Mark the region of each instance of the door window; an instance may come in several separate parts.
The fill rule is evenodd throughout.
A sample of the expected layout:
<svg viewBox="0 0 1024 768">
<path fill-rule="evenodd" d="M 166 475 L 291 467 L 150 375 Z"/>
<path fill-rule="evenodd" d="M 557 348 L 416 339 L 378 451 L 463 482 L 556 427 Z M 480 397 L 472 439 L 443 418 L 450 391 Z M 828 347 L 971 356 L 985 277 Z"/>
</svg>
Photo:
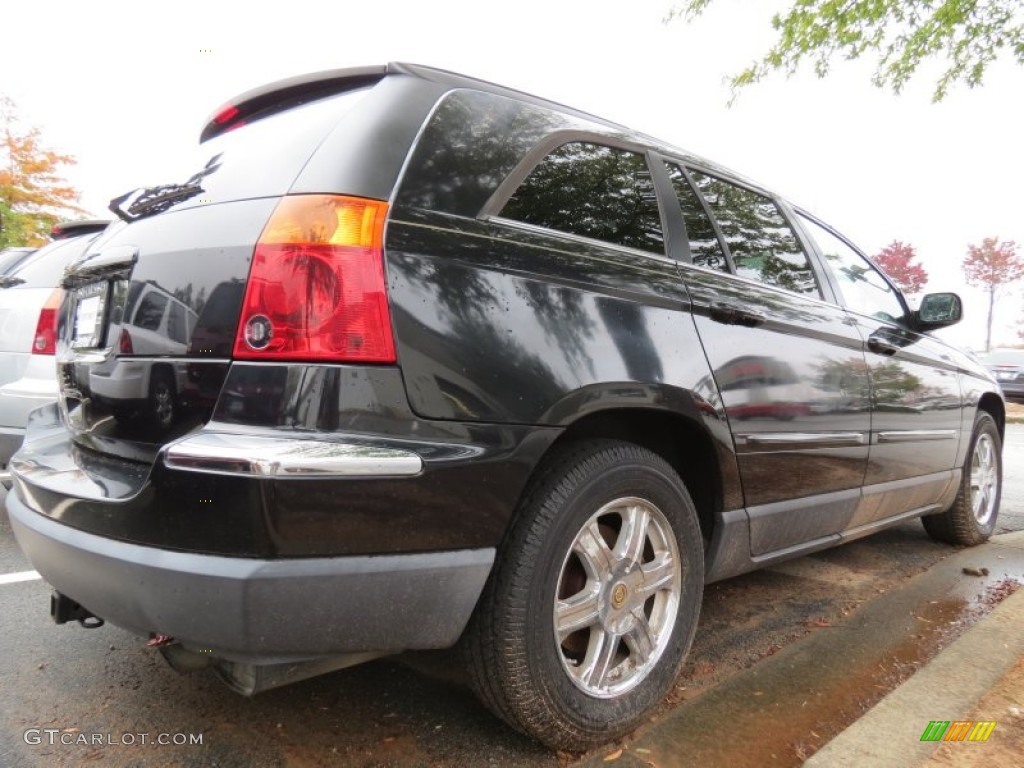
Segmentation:
<svg viewBox="0 0 1024 768">
<path fill-rule="evenodd" d="M 904 308 L 899 296 L 879 272 L 877 268 L 851 246 L 833 233 L 807 217 L 801 216 L 801 221 L 819 248 L 826 268 L 830 271 L 838 285 L 844 304 L 853 311 L 888 322 L 896 322 L 904 317 Z"/>
<path fill-rule="evenodd" d="M 769 285 L 798 293 L 821 296 L 811 266 L 795 234 L 776 204 L 770 198 L 748 189 L 697 171 L 691 171 L 691 176 L 718 223 L 733 259 L 737 275 Z"/>
<path fill-rule="evenodd" d="M 692 263 L 697 266 L 728 272 L 729 267 L 724 251 L 700 198 L 687 180 L 681 168 L 673 164 L 666 164 L 666 168 L 678 199 L 683 215 L 691 252 Z"/>
<path fill-rule="evenodd" d="M 549 154 L 526 178 L 507 202 L 500 215 L 508 219 L 627 247 L 664 254 L 664 240 L 656 194 L 646 160 L 640 153 L 584 142 L 571 142 L 561 146 Z"/>
</svg>

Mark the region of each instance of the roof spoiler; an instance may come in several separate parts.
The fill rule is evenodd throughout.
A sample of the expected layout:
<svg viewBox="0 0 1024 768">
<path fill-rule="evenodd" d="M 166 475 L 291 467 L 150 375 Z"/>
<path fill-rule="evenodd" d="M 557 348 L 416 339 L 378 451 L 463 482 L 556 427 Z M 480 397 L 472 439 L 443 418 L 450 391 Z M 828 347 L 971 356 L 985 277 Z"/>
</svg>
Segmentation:
<svg viewBox="0 0 1024 768">
<path fill-rule="evenodd" d="M 228 102 L 210 116 L 201 132 L 200 143 L 230 130 L 270 115 L 313 100 L 377 83 L 387 75 L 404 74 L 441 84 L 449 88 L 481 87 L 493 92 L 512 96 L 535 103 L 553 106 L 570 113 L 624 130 L 622 126 L 566 106 L 542 99 L 520 91 L 438 68 L 404 62 L 391 62 L 383 65 L 329 70 L 283 79 L 243 93 Z"/>
<path fill-rule="evenodd" d="M 213 113 L 206 122 L 200 136 L 200 144 L 218 135 L 256 120 L 312 100 L 377 83 L 392 70 L 388 65 L 329 70 L 292 77 L 261 86 L 236 96 Z"/>
</svg>

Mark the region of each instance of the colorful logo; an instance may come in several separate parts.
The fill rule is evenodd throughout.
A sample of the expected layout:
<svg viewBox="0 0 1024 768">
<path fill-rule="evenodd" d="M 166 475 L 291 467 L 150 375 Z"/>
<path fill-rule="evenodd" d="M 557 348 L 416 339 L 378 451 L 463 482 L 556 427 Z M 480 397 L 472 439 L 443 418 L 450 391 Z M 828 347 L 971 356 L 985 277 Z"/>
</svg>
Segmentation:
<svg viewBox="0 0 1024 768">
<path fill-rule="evenodd" d="M 996 726 L 996 721 L 930 721 L 919 741 L 987 741 Z"/>
</svg>

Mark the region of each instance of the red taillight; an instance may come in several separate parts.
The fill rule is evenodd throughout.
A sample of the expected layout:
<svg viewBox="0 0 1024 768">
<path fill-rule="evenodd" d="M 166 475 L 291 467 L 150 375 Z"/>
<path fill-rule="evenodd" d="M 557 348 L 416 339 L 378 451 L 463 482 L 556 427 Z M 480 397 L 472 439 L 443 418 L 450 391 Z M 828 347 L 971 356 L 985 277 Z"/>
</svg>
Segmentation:
<svg viewBox="0 0 1024 768">
<path fill-rule="evenodd" d="M 41 310 L 38 318 L 32 346 L 31 354 L 39 354 L 54 355 L 56 351 L 56 333 L 57 317 L 62 295 L 62 290 L 58 288 L 53 290 Z"/>
<path fill-rule="evenodd" d="M 133 354 L 133 345 L 131 337 L 127 329 L 122 328 L 119 338 L 118 346 L 120 354 Z"/>
<path fill-rule="evenodd" d="M 396 359 L 384 278 L 383 231 L 388 204 L 380 201 L 338 196 L 300 195 L 282 198 L 256 245 L 234 350 L 236 358 L 261 360 L 272 359 L 393 363 Z"/>
<path fill-rule="evenodd" d="M 238 108 L 229 103 L 221 107 L 217 112 L 213 118 L 213 122 L 219 125 L 223 125 L 231 120 L 239 114 Z"/>
</svg>

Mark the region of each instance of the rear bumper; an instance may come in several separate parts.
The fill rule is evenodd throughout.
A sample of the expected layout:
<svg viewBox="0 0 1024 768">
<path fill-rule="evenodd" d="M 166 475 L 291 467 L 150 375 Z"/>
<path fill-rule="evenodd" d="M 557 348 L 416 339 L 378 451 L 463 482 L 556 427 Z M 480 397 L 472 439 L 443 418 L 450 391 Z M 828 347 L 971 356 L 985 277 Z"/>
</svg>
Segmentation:
<svg viewBox="0 0 1024 768">
<path fill-rule="evenodd" d="M 500 541 L 530 471 L 558 431 L 550 429 L 444 424 L 438 429 L 418 421 L 403 434 L 395 428 L 391 435 L 278 429 L 256 429 L 215 422 L 167 445 L 153 459 L 128 460 L 77 445 L 53 405 L 33 412 L 23 446 L 9 461 L 16 496 L 31 512 L 87 534 L 160 550 L 266 561 L 494 549 Z"/>
<path fill-rule="evenodd" d="M 267 560 L 176 552 L 122 542 L 80 531 L 30 510 L 14 492 L 6 500 L 15 536 L 32 564 L 52 586 L 111 623 L 143 635 L 152 632 L 169 635 L 194 650 L 210 652 L 219 658 L 254 663 L 269 663 L 362 651 L 386 652 L 447 647 L 455 643 L 469 619 L 493 563 L 494 548 L 414 554 Z"/>
<path fill-rule="evenodd" d="M 1007 382 L 999 382 L 999 385 L 1006 397 L 1020 398 L 1024 397 L 1024 382 Z"/>
</svg>

